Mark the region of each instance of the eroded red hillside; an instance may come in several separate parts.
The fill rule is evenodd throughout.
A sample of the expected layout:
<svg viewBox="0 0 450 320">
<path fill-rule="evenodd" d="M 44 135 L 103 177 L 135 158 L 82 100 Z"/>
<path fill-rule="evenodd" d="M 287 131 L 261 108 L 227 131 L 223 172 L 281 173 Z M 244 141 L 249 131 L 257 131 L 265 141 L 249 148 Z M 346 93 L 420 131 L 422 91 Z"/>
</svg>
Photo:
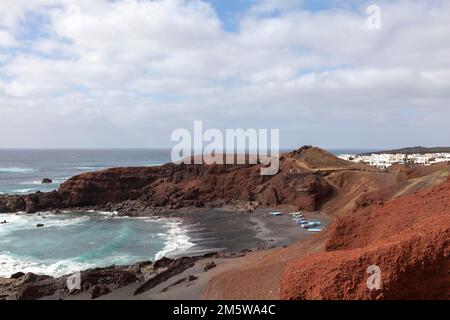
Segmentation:
<svg viewBox="0 0 450 320">
<path fill-rule="evenodd" d="M 58 191 L 28 195 L 0 196 L 0 211 L 4 212 L 23 211 L 32 212 L 49 209 L 115 204 L 127 201 L 134 201 L 139 203 L 141 207 L 167 207 L 171 209 L 190 206 L 219 205 L 234 203 L 247 204 L 255 207 L 262 206 L 275 207 L 279 205 L 289 205 L 308 210 L 316 210 L 332 193 L 332 188 L 319 171 L 320 167 L 336 169 L 358 169 L 362 166 L 354 164 L 339 159 L 327 152 L 315 147 L 303 147 L 295 151 L 281 156 L 278 175 L 264 176 L 260 174 L 261 165 L 221 165 L 217 164 L 205 165 L 168 164 L 156 167 L 122 168 L 115 168 L 83 174 L 73 177 L 61 185 Z"/>
<path fill-rule="evenodd" d="M 381 204 L 363 214 L 343 218 L 335 221 L 329 229 L 325 252 L 318 253 L 304 257 L 289 266 L 282 277 L 279 296 L 283 299 L 450 299 L 450 179 L 442 184 L 410 195 L 400 197 Z M 378 265 L 381 270 L 382 288 L 378 290 L 368 290 L 366 283 L 368 276 L 366 269 L 371 265 Z"/>
</svg>

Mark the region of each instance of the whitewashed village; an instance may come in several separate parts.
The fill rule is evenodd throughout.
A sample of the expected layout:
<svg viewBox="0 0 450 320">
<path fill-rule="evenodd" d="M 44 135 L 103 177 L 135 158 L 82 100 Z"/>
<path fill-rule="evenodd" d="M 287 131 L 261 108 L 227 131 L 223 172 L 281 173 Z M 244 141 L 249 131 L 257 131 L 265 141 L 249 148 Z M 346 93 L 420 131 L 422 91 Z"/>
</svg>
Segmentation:
<svg viewBox="0 0 450 320">
<path fill-rule="evenodd" d="M 403 165 L 406 164 L 430 165 L 438 163 L 446 162 L 450 162 L 450 153 L 429 153 L 423 154 L 389 153 L 382 153 L 380 154 L 375 153 L 368 155 L 348 155 L 344 154 L 339 156 L 339 158 L 350 161 L 358 163 L 363 163 L 375 166 L 380 169 L 385 169 L 395 164 Z"/>
</svg>

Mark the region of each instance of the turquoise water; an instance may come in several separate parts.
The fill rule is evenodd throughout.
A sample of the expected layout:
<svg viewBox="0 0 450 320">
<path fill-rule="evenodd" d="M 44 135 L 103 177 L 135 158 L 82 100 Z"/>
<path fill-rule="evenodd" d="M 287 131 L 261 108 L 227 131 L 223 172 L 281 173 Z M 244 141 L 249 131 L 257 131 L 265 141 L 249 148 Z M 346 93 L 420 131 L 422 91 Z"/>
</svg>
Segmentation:
<svg viewBox="0 0 450 320">
<path fill-rule="evenodd" d="M 164 255 L 177 255 L 193 245 L 180 223 L 164 220 L 113 217 L 106 213 L 92 212 L 72 213 L 57 215 L 45 214 L 46 218 L 38 215 L 30 215 L 0 214 L 0 221 L 7 220 L 7 224 L 0 224 L 0 276 L 8 276 L 19 271 L 26 271 L 57 276 L 88 268 L 122 264 L 130 264 L 144 260 L 154 260 Z M 25 194 L 40 191 L 48 191 L 57 189 L 59 185 L 71 176 L 85 172 L 120 166 L 150 166 L 170 162 L 170 149 L 154 149 L 120 150 L 116 149 L 86 150 L 12 150 L 0 149 L 0 194 Z M 334 153 L 359 153 L 363 150 L 333 150 Z M 52 184 L 41 184 L 42 178 L 54 179 Z M 37 223 L 44 223 L 45 227 L 37 228 Z"/>
<path fill-rule="evenodd" d="M 127 264 L 145 260 L 153 260 L 188 248 L 192 246 L 180 222 L 150 218 L 113 217 L 111 213 L 91 212 L 80 213 L 68 212 L 63 214 L 36 214 L 30 215 L 0 214 L 0 221 L 7 220 L 7 224 L 0 224 L 0 276 L 7 277 L 18 271 L 31 272 L 58 276 L 93 267 Z M 35 227 L 39 223 L 43 223 L 44 227 Z"/>
</svg>

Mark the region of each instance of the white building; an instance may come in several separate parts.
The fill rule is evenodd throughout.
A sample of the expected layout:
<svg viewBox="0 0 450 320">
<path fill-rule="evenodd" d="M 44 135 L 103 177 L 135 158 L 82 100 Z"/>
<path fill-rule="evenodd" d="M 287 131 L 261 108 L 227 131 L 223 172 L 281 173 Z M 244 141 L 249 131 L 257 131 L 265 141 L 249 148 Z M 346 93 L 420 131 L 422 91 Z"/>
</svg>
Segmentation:
<svg viewBox="0 0 450 320">
<path fill-rule="evenodd" d="M 387 168 L 395 164 L 401 164 L 410 163 L 422 165 L 430 165 L 436 163 L 450 162 L 450 153 L 435 153 L 433 154 L 430 153 L 426 154 L 412 154 L 408 155 L 404 154 L 382 154 L 360 155 L 340 155 L 339 158 L 349 161 L 368 164 L 380 168 Z"/>
</svg>

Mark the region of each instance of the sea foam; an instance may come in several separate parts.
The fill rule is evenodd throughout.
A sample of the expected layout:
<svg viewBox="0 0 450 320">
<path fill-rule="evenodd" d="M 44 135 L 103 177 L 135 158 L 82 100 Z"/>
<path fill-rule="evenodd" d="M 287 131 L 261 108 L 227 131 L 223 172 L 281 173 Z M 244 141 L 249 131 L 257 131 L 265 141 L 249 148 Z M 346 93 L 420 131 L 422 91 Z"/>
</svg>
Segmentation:
<svg viewBox="0 0 450 320">
<path fill-rule="evenodd" d="M 0 172 L 14 173 L 18 173 L 31 172 L 35 170 L 31 168 L 27 168 L 9 167 L 2 167 L 1 169 L 0 167 Z"/>
<path fill-rule="evenodd" d="M 6 220 L 8 223 L 0 225 L 0 277 L 8 277 L 12 274 L 20 271 L 51 275 L 55 277 L 90 268 L 109 266 L 113 264 L 117 265 L 130 264 L 140 261 L 158 259 L 164 256 L 173 257 L 182 254 L 193 245 L 181 220 L 166 218 L 142 217 L 133 218 L 125 217 L 116 217 L 113 212 L 100 212 L 92 211 L 85 214 L 70 212 L 59 214 L 53 214 L 49 212 L 37 214 L 0 214 L 1 221 Z M 45 243 L 50 240 L 59 242 L 58 247 L 73 250 L 68 242 L 61 237 L 61 243 L 51 237 L 54 232 L 67 228 L 67 234 L 72 235 L 71 241 L 78 241 L 73 235 L 77 224 L 87 228 L 92 225 L 89 219 L 96 219 L 91 222 L 97 225 L 97 233 L 104 228 L 101 221 L 117 221 L 112 224 L 105 224 L 110 228 L 124 219 L 130 219 L 130 222 L 120 222 L 119 227 L 113 234 L 113 238 L 94 238 L 84 251 L 78 251 L 71 256 L 67 251 L 61 253 L 64 257 L 59 260 L 46 254 L 46 258 L 37 258 L 31 244 L 30 251 L 23 250 L 15 251 L 17 243 L 28 232 L 38 232 L 42 237 L 40 241 L 43 247 L 37 244 L 38 251 L 47 250 Z M 145 223 L 156 223 L 155 228 L 159 231 L 150 234 L 145 232 L 146 228 L 142 228 L 142 223 L 137 221 Z M 135 238 L 135 228 L 132 221 L 140 225 L 141 239 Z M 128 241 L 137 242 L 142 249 L 137 251 L 132 250 Z M 43 223 L 44 227 L 36 228 L 37 223 Z"/>
<path fill-rule="evenodd" d="M 170 221 L 168 223 L 170 227 L 167 233 L 161 234 L 165 239 L 166 244 L 164 248 L 159 252 L 155 256 L 155 261 L 163 257 L 169 257 L 174 256 L 194 246 L 195 244 L 191 242 L 186 229 L 182 225 L 182 221 Z"/>
<path fill-rule="evenodd" d="M 52 183 L 47 183 L 43 184 L 41 180 L 26 181 L 19 183 L 22 185 L 53 185 L 60 184 L 69 179 L 65 178 L 62 178 L 64 179 L 52 179 Z"/>
<path fill-rule="evenodd" d="M 73 259 L 68 259 L 55 262 L 49 264 L 37 262 L 15 257 L 7 252 L 0 252 L 0 277 L 9 277 L 13 274 L 19 271 L 26 273 L 27 272 L 31 272 L 37 274 L 50 275 L 56 277 L 91 268 L 93 268 L 97 265 L 90 263 L 84 263 L 76 261 Z"/>
</svg>

